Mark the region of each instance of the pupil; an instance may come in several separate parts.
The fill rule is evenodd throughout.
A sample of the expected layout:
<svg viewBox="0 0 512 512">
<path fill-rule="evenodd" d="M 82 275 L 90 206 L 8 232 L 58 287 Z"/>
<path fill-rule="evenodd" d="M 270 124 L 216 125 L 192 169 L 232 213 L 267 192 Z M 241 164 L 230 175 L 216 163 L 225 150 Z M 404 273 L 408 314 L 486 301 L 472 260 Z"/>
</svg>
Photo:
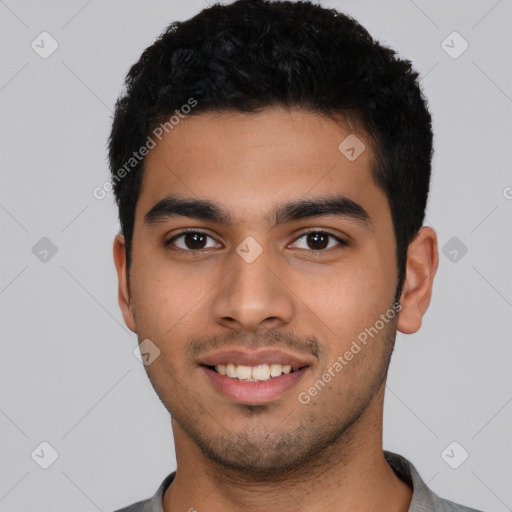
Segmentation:
<svg viewBox="0 0 512 512">
<path fill-rule="evenodd" d="M 323 233 L 313 233 L 308 236 L 309 240 L 314 242 L 309 246 L 313 249 L 316 250 L 325 248 L 328 244 L 328 237 Z"/>
<path fill-rule="evenodd" d="M 205 240 L 205 236 L 200 233 L 188 233 L 185 238 L 186 246 L 190 249 L 195 249 L 202 248 L 204 245 Z M 192 238 L 192 243 L 187 243 L 191 240 Z M 199 239 L 203 239 L 199 241 L 198 242 Z"/>
</svg>

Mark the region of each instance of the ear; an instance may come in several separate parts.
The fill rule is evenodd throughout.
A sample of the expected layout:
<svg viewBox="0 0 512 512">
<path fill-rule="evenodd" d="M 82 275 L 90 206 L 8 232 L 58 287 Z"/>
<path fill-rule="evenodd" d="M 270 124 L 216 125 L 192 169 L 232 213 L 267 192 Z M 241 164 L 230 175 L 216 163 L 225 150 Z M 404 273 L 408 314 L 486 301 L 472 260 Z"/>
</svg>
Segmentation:
<svg viewBox="0 0 512 512">
<path fill-rule="evenodd" d="M 407 334 L 415 333 L 420 329 L 423 317 L 430 303 L 434 277 L 437 270 L 439 259 L 436 233 L 432 228 L 423 226 L 419 231 L 417 235 L 408 248 L 405 280 L 400 300 L 401 308 L 397 328 L 401 332 Z"/>
<path fill-rule="evenodd" d="M 122 234 L 117 234 L 114 240 L 113 251 L 114 261 L 118 277 L 118 302 L 123 315 L 124 320 L 127 326 L 131 331 L 136 332 L 136 326 L 130 298 L 130 290 L 128 269 L 126 263 L 126 250 L 125 239 Z"/>
</svg>

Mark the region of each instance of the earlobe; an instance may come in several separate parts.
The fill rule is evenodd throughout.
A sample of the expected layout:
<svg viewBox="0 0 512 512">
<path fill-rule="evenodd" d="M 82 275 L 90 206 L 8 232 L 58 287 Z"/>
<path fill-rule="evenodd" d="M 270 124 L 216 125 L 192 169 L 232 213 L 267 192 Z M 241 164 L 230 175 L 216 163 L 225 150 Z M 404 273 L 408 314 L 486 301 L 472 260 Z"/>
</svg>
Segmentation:
<svg viewBox="0 0 512 512">
<path fill-rule="evenodd" d="M 439 260 L 436 233 L 432 228 L 423 226 L 409 246 L 407 259 L 405 280 L 400 300 L 402 308 L 400 312 L 397 329 L 406 334 L 411 334 L 418 331 L 421 326 L 423 316 L 427 310 L 431 299 L 434 276 L 437 270 Z"/>
<path fill-rule="evenodd" d="M 135 320 L 131 304 L 130 288 L 128 270 L 126 263 L 126 248 L 124 236 L 121 234 L 117 234 L 114 240 L 113 251 L 114 261 L 118 278 L 118 302 L 123 315 L 124 320 L 127 326 L 131 331 L 136 332 L 136 327 Z"/>
</svg>

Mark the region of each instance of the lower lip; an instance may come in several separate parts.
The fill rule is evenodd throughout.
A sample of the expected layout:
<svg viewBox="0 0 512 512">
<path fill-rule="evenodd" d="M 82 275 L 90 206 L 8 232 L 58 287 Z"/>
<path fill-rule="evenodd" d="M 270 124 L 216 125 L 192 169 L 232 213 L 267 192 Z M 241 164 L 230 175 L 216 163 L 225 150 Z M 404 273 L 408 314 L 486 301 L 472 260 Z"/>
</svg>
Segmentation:
<svg viewBox="0 0 512 512">
<path fill-rule="evenodd" d="M 249 382 L 224 376 L 202 365 L 202 369 L 216 390 L 224 397 L 240 404 L 253 405 L 261 405 L 273 401 L 286 391 L 295 386 L 304 375 L 308 367 L 306 367 L 288 374 L 282 374 L 281 376 L 272 378 L 266 381 L 254 382 Z"/>
</svg>

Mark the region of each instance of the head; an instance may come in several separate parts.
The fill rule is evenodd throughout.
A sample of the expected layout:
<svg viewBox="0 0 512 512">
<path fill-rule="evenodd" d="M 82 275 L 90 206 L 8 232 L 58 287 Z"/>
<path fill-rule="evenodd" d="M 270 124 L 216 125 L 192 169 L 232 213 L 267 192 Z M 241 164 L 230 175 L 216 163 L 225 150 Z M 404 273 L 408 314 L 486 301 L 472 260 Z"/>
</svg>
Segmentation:
<svg viewBox="0 0 512 512">
<path fill-rule="evenodd" d="M 366 417 L 381 415 L 382 392 L 397 329 L 407 333 L 417 330 L 429 302 L 433 276 L 437 266 L 437 249 L 434 231 L 422 227 L 429 188 L 432 147 L 431 118 L 411 64 L 374 40 L 362 26 L 346 15 L 305 2 L 242 1 L 209 7 L 188 21 L 173 23 L 129 71 L 125 92 L 117 102 L 110 142 L 110 164 L 122 231 L 113 247 L 119 278 L 119 300 L 126 323 L 143 340 L 148 338 L 161 354 L 146 368 L 154 388 L 175 419 L 175 433 L 193 442 L 208 459 L 229 467 L 269 476 L 293 470 L 339 440 L 353 438 L 353 431 Z M 231 358 L 243 361 L 294 361 L 294 384 L 276 396 L 253 399 L 250 394 L 226 392 L 212 367 Z"/>
</svg>

